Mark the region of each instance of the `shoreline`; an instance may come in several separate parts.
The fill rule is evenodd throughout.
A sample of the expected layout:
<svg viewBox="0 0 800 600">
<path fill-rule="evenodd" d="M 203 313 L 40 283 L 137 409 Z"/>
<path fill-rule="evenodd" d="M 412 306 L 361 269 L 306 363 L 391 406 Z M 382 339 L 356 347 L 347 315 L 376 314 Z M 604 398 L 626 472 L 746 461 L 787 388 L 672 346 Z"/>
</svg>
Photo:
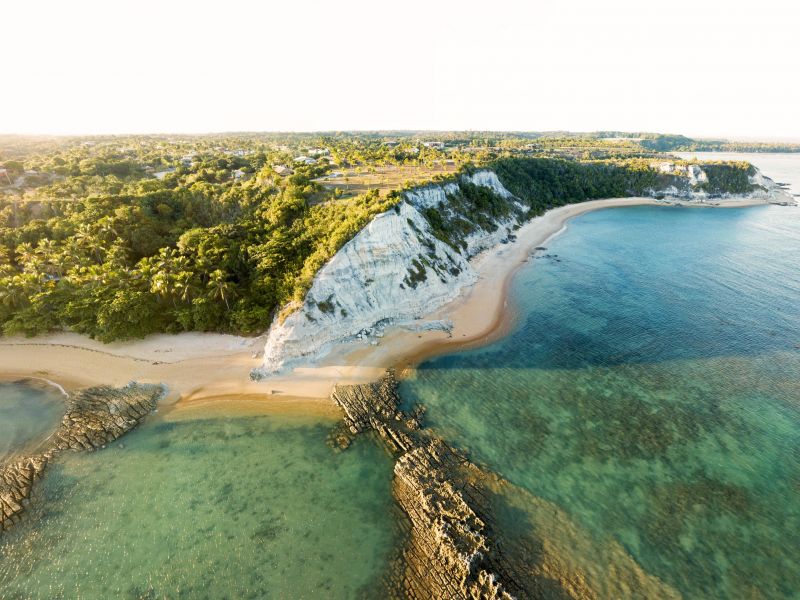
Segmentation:
<svg viewBox="0 0 800 600">
<path fill-rule="evenodd" d="M 769 204 L 768 199 L 721 200 L 714 204 L 636 197 L 595 200 L 555 208 L 521 226 L 515 242 L 490 248 L 472 259 L 479 281 L 463 289 L 456 299 L 424 315 L 423 320 L 447 319 L 454 324 L 451 333 L 436 331 L 413 332 L 393 325 L 377 345 L 340 342 L 330 352 L 288 372 L 267 377 L 257 382 L 249 380 L 250 371 L 260 365 L 265 336 L 249 338 L 209 333 L 160 334 L 140 340 L 104 344 L 75 333 L 60 333 L 34 338 L 0 338 L 0 380 L 7 381 L 29 377 L 50 380 L 69 392 L 96 385 L 124 386 L 131 381 L 166 384 L 168 392 L 159 405 L 170 412 L 192 409 L 212 410 L 224 406 L 233 411 L 330 415 L 333 404 L 329 397 L 335 384 L 354 384 L 377 380 L 389 367 L 403 374 L 427 359 L 445 352 L 488 344 L 511 331 L 517 316 L 509 290 L 516 272 L 531 259 L 532 252 L 565 230 L 570 218 L 605 208 L 640 206 L 742 207 Z"/>
<path fill-rule="evenodd" d="M 660 200 L 644 197 L 633 197 L 596 200 L 562 206 L 551 210 L 525 224 L 516 232 L 517 242 L 488 249 L 472 259 L 479 278 L 476 283 L 463 289 L 456 299 L 423 316 L 423 320 L 450 320 L 454 324 L 450 334 L 441 331 L 413 332 L 404 331 L 396 326 L 389 329 L 377 347 L 361 346 L 350 349 L 336 349 L 320 360 L 323 365 L 338 360 L 382 371 L 394 367 L 399 373 L 408 372 L 426 360 L 442 354 L 489 344 L 507 335 L 514 327 L 518 316 L 510 290 L 513 279 L 519 270 L 530 261 L 535 248 L 546 245 L 555 237 L 566 231 L 570 220 L 586 213 L 609 208 L 644 206 L 707 208 L 739 208 L 771 204 L 767 199 L 755 198 L 721 200 L 714 204 L 684 201 L 675 199 Z"/>
</svg>

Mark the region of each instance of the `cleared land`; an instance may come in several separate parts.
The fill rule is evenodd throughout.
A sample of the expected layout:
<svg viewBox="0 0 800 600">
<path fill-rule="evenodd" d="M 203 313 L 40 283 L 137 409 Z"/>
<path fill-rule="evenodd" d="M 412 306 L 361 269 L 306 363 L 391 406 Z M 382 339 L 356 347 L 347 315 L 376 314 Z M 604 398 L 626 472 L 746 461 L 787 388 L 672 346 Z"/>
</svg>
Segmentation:
<svg viewBox="0 0 800 600">
<path fill-rule="evenodd" d="M 387 192 L 401 188 L 408 184 L 416 184 L 429 181 L 438 175 L 446 176 L 457 172 L 459 167 L 453 162 L 449 162 L 428 166 L 406 165 L 378 166 L 363 166 L 337 170 L 325 176 L 314 180 L 330 189 L 340 189 L 343 193 L 342 198 L 351 197 L 377 188 L 382 196 Z"/>
</svg>

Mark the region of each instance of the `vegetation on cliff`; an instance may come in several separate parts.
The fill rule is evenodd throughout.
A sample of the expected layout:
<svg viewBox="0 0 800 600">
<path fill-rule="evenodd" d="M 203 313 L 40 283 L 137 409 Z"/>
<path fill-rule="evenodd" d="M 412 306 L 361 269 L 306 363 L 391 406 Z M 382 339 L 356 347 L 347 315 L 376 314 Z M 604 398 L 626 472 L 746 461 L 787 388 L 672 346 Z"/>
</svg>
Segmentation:
<svg viewBox="0 0 800 600">
<path fill-rule="evenodd" d="M 585 137 L 535 137 L 506 134 L 438 134 L 427 140 L 416 134 L 373 134 L 201 136 L 181 139 L 162 136 L 115 138 L 0 138 L 0 301 L 0 325 L 4 334 L 30 334 L 67 329 L 107 341 L 163 332 L 196 330 L 247 333 L 264 331 L 278 307 L 302 299 L 318 270 L 374 216 L 398 203 L 403 184 L 389 178 L 388 171 L 428 177 L 441 172 L 452 182 L 458 169 L 494 168 L 504 185 L 527 205 L 526 219 L 554 206 L 591 199 L 644 193 L 676 181 L 676 176 L 659 172 L 637 142 Z M 483 187 L 461 181 L 457 192 L 449 194 L 447 210 L 432 206 L 423 211 L 436 237 L 455 248 L 478 228 L 493 232 L 497 221 L 516 215 L 521 221 L 523 208 Z M 710 193 L 749 191 L 747 176 L 753 169 L 747 163 L 709 167 L 706 190 Z M 408 276 L 415 281 L 423 277 L 422 266 Z"/>
</svg>

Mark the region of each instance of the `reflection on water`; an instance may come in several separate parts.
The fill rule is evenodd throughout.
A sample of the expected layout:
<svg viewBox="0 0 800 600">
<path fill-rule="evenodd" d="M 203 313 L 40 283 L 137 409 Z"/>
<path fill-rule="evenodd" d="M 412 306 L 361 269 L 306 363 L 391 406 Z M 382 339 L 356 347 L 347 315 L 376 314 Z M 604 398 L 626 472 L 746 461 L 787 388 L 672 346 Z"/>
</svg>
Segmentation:
<svg viewBox="0 0 800 600">
<path fill-rule="evenodd" d="M 515 279 L 514 294 L 522 316 L 518 330 L 491 346 L 439 358 L 423 365 L 400 389 L 407 400 L 425 402 L 431 423 L 473 457 L 534 494 L 559 506 L 596 539 L 622 545 L 644 569 L 691 598 L 796 598 L 800 588 L 796 559 L 800 554 L 800 310 L 800 285 L 796 258 L 800 253 L 800 209 L 772 207 L 728 210 L 640 207 L 602 211 L 581 216 L 547 250 L 561 260 L 537 259 Z"/>
<path fill-rule="evenodd" d="M 394 544 L 392 499 L 390 490 L 391 460 L 368 439 L 357 441 L 346 453 L 335 453 L 325 445 L 330 424 L 285 417 L 250 416 L 225 418 L 151 421 L 101 452 L 67 455 L 49 470 L 24 521 L 0 539 L 0 589 L 4 598 L 157 598 L 182 596 L 196 598 L 348 598 L 379 595 L 379 584 Z"/>
<path fill-rule="evenodd" d="M 38 444 L 56 429 L 65 411 L 64 395 L 54 387 L 33 382 L 29 385 L 25 383 L 0 383 L 0 464 L 15 455 Z"/>
</svg>

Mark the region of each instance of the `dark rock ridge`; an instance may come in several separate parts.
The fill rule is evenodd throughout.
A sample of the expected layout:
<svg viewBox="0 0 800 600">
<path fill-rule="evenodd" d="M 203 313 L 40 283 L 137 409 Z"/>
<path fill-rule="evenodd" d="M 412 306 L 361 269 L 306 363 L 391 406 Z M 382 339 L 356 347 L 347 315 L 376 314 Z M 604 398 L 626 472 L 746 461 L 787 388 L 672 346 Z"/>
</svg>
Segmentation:
<svg viewBox="0 0 800 600">
<path fill-rule="evenodd" d="M 399 410 L 400 399 L 396 390 L 396 382 L 391 371 L 377 383 L 335 387 L 332 397 L 343 410 L 345 425 L 352 435 L 371 430 L 375 431 L 397 457 L 394 470 L 393 492 L 399 505 L 410 521 L 410 529 L 403 554 L 403 565 L 389 586 L 396 596 L 417 599 L 442 598 L 512 598 L 506 587 L 517 588 L 511 575 L 501 576 L 497 569 L 500 557 L 488 536 L 486 524 L 482 514 L 488 510 L 488 502 L 476 478 L 470 476 L 470 469 L 476 469 L 459 453 L 439 439 L 425 435 L 419 428 L 419 414 L 408 415 Z"/>
<path fill-rule="evenodd" d="M 391 563 L 384 583 L 388 590 L 381 597 L 420 599 L 485 599 L 532 598 L 548 600 L 579 600 L 658 598 L 680 599 L 680 594 L 644 570 L 616 540 L 598 540 L 585 531 L 557 506 L 472 463 L 460 452 L 421 426 L 423 410 L 418 407 L 409 413 L 399 409 L 401 402 L 392 372 L 372 384 L 335 387 L 332 396 L 344 413 L 344 420 L 330 438 L 337 447 L 346 448 L 354 436 L 364 432 L 377 434 L 396 458 L 392 491 L 405 518 L 399 523 L 405 543 Z"/>
<path fill-rule="evenodd" d="M 42 449 L 34 455 L 17 459 L 0 467 L 0 531 L 5 531 L 18 522 L 25 506 L 29 502 L 34 482 L 41 477 L 48 463 L 64 450 L 96 450 L 117 439 L 135 427 L 144 417 L 155 409 L 158 399 L 163 395 L 164 387 L 157 385 L 132 383 L 122 388 L 96 387 L 80 391 L 67 401 L 67 410 L 58 428 L 43 445 Z"/>
</svg>

